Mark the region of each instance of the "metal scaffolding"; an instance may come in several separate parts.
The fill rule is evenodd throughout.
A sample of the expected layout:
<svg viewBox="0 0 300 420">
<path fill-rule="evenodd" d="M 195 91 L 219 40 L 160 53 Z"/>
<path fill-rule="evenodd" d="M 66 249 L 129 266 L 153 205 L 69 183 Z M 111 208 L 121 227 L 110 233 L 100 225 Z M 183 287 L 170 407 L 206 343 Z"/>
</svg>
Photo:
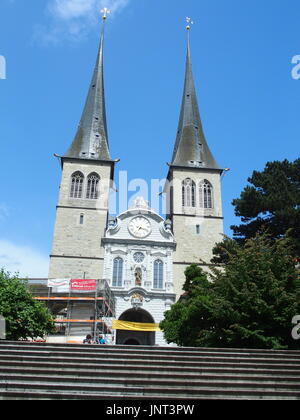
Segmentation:
<svg viewBox="0 0 300 420">
<path fill-rule="evenodd" d="M 101 279 L 95 280 L 96 284 L 95 290 L 91 291 L 83 291 L 73 290 L 70 284 L 67 289 L 62 291 L 56 287 L 48 287 L 48 279 L 28 279 L 28 286 L 35 299 L 44 302 L 55 318 L 55 322 L 57 330 L 56 335 L 65 336 L 67 342 L 74 342 L 78 341 L 78 337 L 82 337 L 90 334 L 96 342 L 99 335 L 104 335 L 109 342 L 112 342 L 112 328 L 111 330 L 112 319 L 115 318 L 115 298 L 106 281 Z M 85 280 L 76 280 L 80 282 Z"/>
</svg>

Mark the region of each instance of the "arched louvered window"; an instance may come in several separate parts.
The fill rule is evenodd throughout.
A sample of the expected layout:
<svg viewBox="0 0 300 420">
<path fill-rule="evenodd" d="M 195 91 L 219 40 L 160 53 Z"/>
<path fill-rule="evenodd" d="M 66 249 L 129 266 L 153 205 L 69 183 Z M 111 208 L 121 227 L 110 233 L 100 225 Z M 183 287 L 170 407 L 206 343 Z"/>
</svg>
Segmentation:
<svg viewBox="0 0 300 420">
<path fill-rule="evenodd" d="M 95 173 L 91 173 L 88 177 L 87 179 L 87 183 L 86 198 L 89 199 L 98 199 L 99 195 L 99 185 L 100 179 L 99 175 Z"/>
<path fill-rule="evenodd" d="M 196 186 L 194 182 L 189 178 L 188 178 L 183 181 L 182 186 L 182 203 L 183 207 L 195 207 L 196 205 L 195 198 L 196 190 Z"/>
<path fill-rule="evenodd" d="M 157 260 L 155 261 L 154 262 L 153 281 L 153 288 L 156 289 L 163 289 L 163 282 L 164 278 L 163 273 L 163 263 L 161 260 Z"/>
<path fill-rule="evenodd" d="M 212 209 L 213 207 L 213 188 L 209 181 L 205 180 L 200 183 L 199 188 L 200 207 L 206 209 Z"/>
<path fill-rule="evenodd" d="M 70 197 L 73 198 L 82 198 L 83 189 L 84 175 L 80 172 L 76 172 L 72 174 L 71 180 Z"/>
<path fill-rule="evenodd" d="M 118 257 L 114 259 L 113 264 L 113 271 L 112 286 L 117 287 L 122 287 L 123 273 L 123 259 L 119 257 Z"/>
</svg>

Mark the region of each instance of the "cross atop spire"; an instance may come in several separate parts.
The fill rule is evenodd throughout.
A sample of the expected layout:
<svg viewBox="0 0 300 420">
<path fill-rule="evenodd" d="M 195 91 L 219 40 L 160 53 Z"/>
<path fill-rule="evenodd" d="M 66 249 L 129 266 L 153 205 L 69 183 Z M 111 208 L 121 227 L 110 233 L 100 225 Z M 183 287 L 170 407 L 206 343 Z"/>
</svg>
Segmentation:
<svg viewBox="0 0 300 420">
<path fill-rule="evenodd" d="M 186 29 L 189 31 L 191 29 L 191 25 L 195 23 L 191 20 L 191 19 L 190 17 L 186 17 L 186 20 L 187 24 Z"/>
<path fill-rule="evenodd" d="M 104 160 L 111 160 L 109 151 L 105 102 L 104 77 L 103 60 L 104 38 L 104 25 L 107 15 L 111 12 L 106 8 L 101 11 L 103 18 L 102 30 L 99 49 L 95 67 L 86 101 L 78 128 L 72 144 L 64 157 L 87 159 Z"/>
<path fill-rule="evenodd" d="M 102 15 L 103 13 L 102 19 L 105 20 L 107 19 L 107 15 L 111 13 L 111 12 L 108 8 L 104 7 L 101 11 Z"/>
<path fill-rule="evenodd" d="M 175 166 L 207 168 L 214 169 L 220 169 L 211 152 L 206 141 L 202 126 L 193 75 L 192 68 L 190 46 L 190 38 L 188 35 L 187 44 L 186 66 L 185 75 L 185 79 L 183 95 L 179 122 L 176 140 L 171 165 Z M 186 28 L 189 34 L 192 22 L 191 18 L 186 17 L 187 24 Z"/>
</svg>

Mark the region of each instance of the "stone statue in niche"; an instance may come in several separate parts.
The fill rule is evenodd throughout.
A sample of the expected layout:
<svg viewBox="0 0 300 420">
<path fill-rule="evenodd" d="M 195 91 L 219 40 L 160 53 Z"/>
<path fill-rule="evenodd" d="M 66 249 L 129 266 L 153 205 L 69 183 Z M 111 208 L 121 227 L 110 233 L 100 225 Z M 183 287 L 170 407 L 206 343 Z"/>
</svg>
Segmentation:
<svg viewBox="0 0 300 420">
<path fill-rule="evenodd" d="M 140 268 L 137 268 L 135 271 L 135 286 L 142 286 L 142 272 Z"/>
</svg>

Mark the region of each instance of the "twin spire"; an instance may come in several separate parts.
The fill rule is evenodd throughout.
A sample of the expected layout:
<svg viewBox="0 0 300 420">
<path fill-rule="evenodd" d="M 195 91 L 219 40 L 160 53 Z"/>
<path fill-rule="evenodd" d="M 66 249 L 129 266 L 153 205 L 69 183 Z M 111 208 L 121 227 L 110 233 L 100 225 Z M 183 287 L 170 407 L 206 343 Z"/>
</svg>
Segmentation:
<svg viewBox="0 0 300 420">
<path fill-rule="evenodd" d="M 99 49 L 96 64 L 88 94 L 78 129 L 72 144 L 65 156 L 69 158 L 90 159 L 105 161 L 111 161 L 109 149 L 105 103 L 104 75 L 103 62 L 104 33 L 106 17 L 109 12 L 107 9 L 103 9 L 103 23 Z M 213 156 L 209 148 L 204 135 L 200 116 L 192 70 L 190 47 L 190 41 L 188 35 L 185 79 L 184 88 L 179 122 L 176 140 L 172 159 L 171 166 L 196 167 L 211 169 L 220 169 Z M 188 24 L 186 28 L 189 35 L 191 20 L 187 18 Z"/>
<path fill-rule="evenodd" d="M 196 167 L 211 169 L 220 169 L 209 148 L 203 131 L 198 104 L 192 69 L 190 46 L 190 39 L 189 35 L 191 20 L 187 17 L 187 28 L 188 33 L 185 78 L 180 116 L 175 145 L 172 159 L 171 166 Z"/>
<path fill-rule="evenodd" d="M 99 49 L 94 71 L 87 98 L 78 129 L 72 144 L 65 156 L 71 158 L 91 159 L 111 161 L 109 149 L 105 102 L 104 73 L 103 59 L 105 23 L 108 11 L 107 9 L 104 9 L 103 23 Z"/>
</svg>

